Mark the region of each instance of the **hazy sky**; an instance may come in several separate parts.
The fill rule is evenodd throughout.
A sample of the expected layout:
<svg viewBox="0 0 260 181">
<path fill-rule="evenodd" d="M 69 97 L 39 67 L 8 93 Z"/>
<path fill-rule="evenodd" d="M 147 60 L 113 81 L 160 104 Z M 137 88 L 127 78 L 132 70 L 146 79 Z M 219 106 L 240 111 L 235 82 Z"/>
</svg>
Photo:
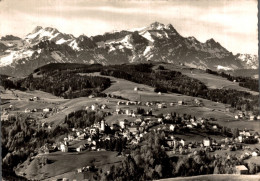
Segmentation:
<svg viewBox="0 0 260 181">
<path fill-rule="evenodd" d="M 165 24 L 172 24 L 179 33 L 183 36 L 194 36 L 200 41 L 204 42 L 208 39 L 213 38 L 234 53 L 252 53 L 257 54 L 258 49 L 257 30 L 257 0 L 189 0 L 155 1 L 111 1 L 93 0 L 89 1 L 83 0 L 0 0 L 0 36 L 11 34 L 23 37 L 32 31 L 36 26 L 51 27 L 56 27 L 59 31 L 72 34 L 76 36 L 83 34 L 88 36 L 102 34 L 109 31 L 135 28 L 147 26 L 153 22 L 158 21 Z"/>
</svg>

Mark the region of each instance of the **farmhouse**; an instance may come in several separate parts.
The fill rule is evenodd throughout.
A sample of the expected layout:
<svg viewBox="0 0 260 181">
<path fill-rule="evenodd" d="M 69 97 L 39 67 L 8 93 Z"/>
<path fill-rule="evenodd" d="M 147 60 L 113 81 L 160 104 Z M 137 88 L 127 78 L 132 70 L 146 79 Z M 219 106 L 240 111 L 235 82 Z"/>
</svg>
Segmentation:
<svg viewBox="0 0 260 181">
<path fill-rule="evenodd" d="M 237 137 L 239 138 L 238 139 L 241 144 L 243 141 L 243 137 L 241 135 Z"/>
<path fill-rule="evenodd" d="M 25 109 L 25 113 L 31 112 L 31 110 L 27 108 Z"/>
<path fill-rule="evenodd" d="M 105 104 L 104 103 L 101 107 L 101 109 L 107 109 L 109 107 Z"/>
<path fill-rule="evenodd" d="M 258 157 L 258 153 L 259 152 L 256 151 L 252 152 L 252 156 L 256 157 L 257 155 Z"/>
<path fill-rule="evenodd" d="M 123 101 L 119 101 L 118 100 L 117 105 L 124 105 L 127 104 Z"/>
<path fill-rule="evenodd" d="M 207 147 L 211 146 L 211 140 L 208 138 L 204 138 L 203 140 L 203 144 L 206 148 Z"/>
<path fill-rule="evenodd" d="M 170 125 L 169 129 L 171 130 L 169 131 L 174 131 L 175 127 L 174 125 Z"/>
<path fill-rule="evenodd" d="M 100 129 L 101 131 L 105 131 L 105 122 L 106 121 L 102 120 L 100 125 Z"/>
<path fill-rule="evenodd" d="M 121 114 L 121 112 L 122 112 L 120 108 L 116 108 L 116 112 L 117 114 Z"/>
<path fill-rule="evenodd" d="M 62 143 L 60 145 L 60 150 L 63 152 L 68 152 L 68 146 L 66 144 Z"/>
<path fill-rule="evenodd" d="M 185 146 L 185 141 L 186 140 L 182 139 L 181 138 L 180 143 L 182 146 Z"/>
<path fill-rule="evenodd" d="M 49 112 L 53 109 L 49 108 L 45 108 L 44 107 L 43 112 Z"/>
<path fill-rule="evenodd" d="M 255 116 L 254 115 L 250 115 L 249 120 L 250 118 L 250 122 L 251 121 L 255 120 Z"/>
<path fill-rule="evenodd" d="M 181 99 L 179 102 L 178 100 L 178 105 L 183 105 L 184 103 Z"/>
<path fill-rule="evenodd" d="M 121 120 L 119 123 L 120 126 L 123 130 L 125 127 L 126 122 L 129 122 L 126 120 Z"/>
<path fill-rule="evenodd" d="M 236 174 L 247 174 L 248 173 L 248 169 L 243 165 L 239 165 L 235 167 L 236 171 Z"/>
<path fill-rule="evenodd" d="M 93 104 L 92 106 L 91 104 L 91 110 L 94 111 L 97 109 L 97 104 Z"/>
<path fill-rule="evenodd" d="M 5 113 L 1 115 L 1 121 L 8 121 L 9 114 Z"/>
<path fill-rule="evenodd" d="M 35 97 L 32 98 L 35 100 L 40 100 L 40 98 L 35 96 Z"/>
<path fill-rule="evenodd" d="M 83 151 L 84 147 L 85 146 L 81 145 L 75 149 L 77 150 L 75 151 L 79 152 Z"/>
<path fill-rule="evenodd" d="M 92 95 L 88 96 L 90 98 L 94 98 L 95 97 L 92 93 Z"/>
</svg>

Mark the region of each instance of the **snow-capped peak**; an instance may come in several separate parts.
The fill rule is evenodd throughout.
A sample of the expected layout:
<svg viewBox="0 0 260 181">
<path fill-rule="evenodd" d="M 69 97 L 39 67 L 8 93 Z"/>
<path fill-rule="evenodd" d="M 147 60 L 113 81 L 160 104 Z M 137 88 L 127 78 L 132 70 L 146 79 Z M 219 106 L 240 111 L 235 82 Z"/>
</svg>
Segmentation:
<svg viewBox="0 0 260 181">
<path fill-rule="evenodd" d="M 238 54 L 235 56 L 237 56 L 239 60 L 249 68 L 256 69 L 258 68 L 259 64 L 258 60 L 258 56 L 257 55 L 245 54 Z"/>
<path fill-rule="evenodd" d="M 46 27 L 48 28 L 43 29 L 42 27 L 38 26 L 37 26 L 32 33 L 28 34 L 25 39 L 28 41 L 32 41 L 38 39 L 36 40 L 40 40 L 45 37 L 45 38 L 50 40 L 51 39 L 52 39 L 58 35 L 59 33 L 57 29 Z"/>
<path fill-rule="evenodd" d="M 33 32 L 27 35 L 25 39 L 28 42 L 32 44 L 35 44 L 41 41 L 42 40 L 49 40 L 57 43 L 58 44 L 62 44 L 70 40 L 74 39 L 74 36 L 69 34 L 64 34 L 60 32 L 55 28 L 50 27 L 42 28 L 41 26 L 37 26 L 33 31 Z"/>
<path fill-rule="evenodd" d="M 42 26 L 37 26 L 32 32 L 31 34 L 35 34 L 36 33 L 42 29 L 43 29 Z"/>
<path fill-rule="evenodd" d="M 155 22 L 151 24 L 150 27 L 154 30 L 163 30 L 165 27 L 165 25 L 161 23 L 157 22 Z"/>
</svg>

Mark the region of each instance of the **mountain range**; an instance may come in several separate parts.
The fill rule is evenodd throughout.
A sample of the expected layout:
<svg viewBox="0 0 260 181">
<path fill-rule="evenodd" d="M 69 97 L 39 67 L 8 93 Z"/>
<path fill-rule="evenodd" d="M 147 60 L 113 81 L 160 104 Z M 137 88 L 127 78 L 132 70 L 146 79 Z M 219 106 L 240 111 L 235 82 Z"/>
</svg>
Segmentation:
<svg viewBox="0 0 260 181">
<path fill-rule="evenodd" d="M 182 37 L 171 24 L 165 25 L 158 22 L 155 22 L 146 27 L 128 30 L 116 31 L 90 37 L 83 35 L 76 37 L 70 34 L 63 33 L 54 28 L 48 27 L 45 28 L 38 26 L 23 39 L 12 35 L 8 35 L 0 39 L 0 73 L 15 76 L 26 76 L 38 67 L 51 63 L 81 63 L 92 64 L 97 63 L 105 65 L 112 64 L 135 63 L 151 61 L 156 62 L 166 62 L 176 64 L 185 64 L 186 66 L 203 69 L 222 70 L 249 69 L 258 69 L 258 58 L 256 55 L 244 54 L 233 54 L 212 38 L 208 40 L 204 43 L 199 41 L 194 37 Z"/>
</svg>

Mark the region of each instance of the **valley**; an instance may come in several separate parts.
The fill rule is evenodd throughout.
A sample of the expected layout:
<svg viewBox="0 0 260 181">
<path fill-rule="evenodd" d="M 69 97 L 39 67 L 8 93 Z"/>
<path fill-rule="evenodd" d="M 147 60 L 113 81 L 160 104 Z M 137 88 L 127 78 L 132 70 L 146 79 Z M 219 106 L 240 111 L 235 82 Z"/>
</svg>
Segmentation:
<svg viewBox="0 0 260 181">
<path fill-rule="evenodd" d="M 171 64 L 152 64 L 112 66 L 97 66 L 75 65 L 76 69 L 65 64 L 50 65 L 52 69 L 41 67 L 34 72 L 30 79 L 30 84 L 27 84 L 27 78 L 13 79 L 13 84 L 6 84 L 5 89 L 1 85 L 1 93 L 2 103 L 1 108 L 8 117 L 5 121 L 1 116 L 5 137 L 9 137 L 14 134 L 15 140 L 8 140 L 4 139 L 5 153 L 4 163 L 8 165 L 14 164 L 12 160 L 15 155 L 22 160 L 15 169 L 15 173 L 27 179 L 52 180 L 63 178 L 81 180 L 85 179 L 96 180 L 103 178 L 112 179 L 114 174 L 113 170 L 123 169 L 118 173 L 125 173 L 124 169 L 131 167 L 142 169 L 141 163 L 140 167 L 131 165 L 131 163 L 139 163 L 138 159 L 146 161 L 146 157 L 153 158 L 159 165 L 164 166 L 168 164 L 180 164 L 189 155 L 201 156 L 219 160 L 226 159 L 228 154 L 233 163 L 226 163 L 231 168 L 238 164 L 245 164 L 251 169 L 252 164 L 257 171 L 259 166 L 256 160 L 260 156 L 255 154 L 260 147 L 259 141 L 249 144 L 249 138 L 253 140 L 259 140 L 260 125 L 258 116 L 254 106 L 246 108 L 243 104 L 249 104 L 253 102 L 241 103 L 242 110 L 238 110 L 229 104 L 213 101 L 199 96 L 193 92 L 194 96 L 184 94 L 190 94 L 188 89 L 182 94 L 173 92 L 170 86 L 165 89 L 169 91 L 155 92 L 155 88 L 142 80 L 146 80 L 146 76 L 161 75 L 155 81 L 169 81 L 167 75 L 173 73 L 177 76 L 172 79 L 185 76 L 183 80 L 198 84 L 205 85 L 205 89 L 215 91 L 225 89 L 229 94 L 232 88 L 239 91 L 237 96 L 247 96 L 250 101 L 258 97 L 258 93 L 242 87 L 236 82 L 229 81 L 225 78 L 207 73 L 203 70 L 194 69 L 184 66 L 175 66 Z M 52 95 L 57 90 L 53 89 L 49 93 L 42 91 L 44 84 L 37 90 L 37 85 L 44 76 L 46 85 L 56 79 L 58 83 L 62 76 L 58 72 L 68 73 L 71 77 L 75 75 L 92 80 L 87 77 L 99 77 L 99 80 L 110 80 L 110 85 L 102 90 L 93 86 L 93 92 L 89 92 L 83 97 L 79 95 L 72 98 L 63 98 L 69 91 L 63 90 L 66 94 Z M 19 152 L 11 151 L 14 145 L 23 145 L 18 141 L 24 133 L 25 144 L 33 145 L 29 153 L 24 152 L 21 146 Z M 174 173 L 161 172 L 154 164 L 158 173 L 172 177 L 187 176 L 193 173 L 182 173 L 177 167 L 173 167 Z M 142 78 L 129 77 L 128 80 L 119 77 L 120 73 L 120 68 L 126 70 L 130 76 L 132 71 L 138 73 Z M 212 174 L 217 166 L 209 161 L 210 167 L 198 173 L 202 174 Z M 137 158 L 138 152 L 146 152 L 151 149 L 155 150 L 149 155 L 142 155 Z M 119 74 L 103 75 L 108 69 Z M 225 175 L 228 171 L 223 168 L 219 173 Z M 16 125 L 22 129 L 12 128 L 10 124 Z M 155 84 L 158 89 L 166 84 Z M 67 83 L 72 87 L 75 82 L 71 81 Z M 159 70 L 158 66 L 163 66 L 164 70 Z M 18 89 L 7 88 L 12 85 Z M 141 177 L 151 178 L 148 174 Z M 252 96 L 244 95 L 244 92 L 248 93 Z M 167 155 L 155 156 L 159 153 Z M 253 114 L 255 119 L 250 120 Z M 210 143 L 205 142 L 207 137 Z M 238 161 L 238 157 L 244 159 Z M 169 161 L 163 161 L 166 157 Z M 31 137 L 29 132 L 34 133 Z M 22 158 L 23 154 L 28 155 Z M 153 178 L 160 178 L 160 175 Z M 21 119 L 21 123 L 16 122 Z M 206 161 L 202 159 L 202 164 Z M 149 170 L 154 168 L 150 166 Z"/>
</svg>

